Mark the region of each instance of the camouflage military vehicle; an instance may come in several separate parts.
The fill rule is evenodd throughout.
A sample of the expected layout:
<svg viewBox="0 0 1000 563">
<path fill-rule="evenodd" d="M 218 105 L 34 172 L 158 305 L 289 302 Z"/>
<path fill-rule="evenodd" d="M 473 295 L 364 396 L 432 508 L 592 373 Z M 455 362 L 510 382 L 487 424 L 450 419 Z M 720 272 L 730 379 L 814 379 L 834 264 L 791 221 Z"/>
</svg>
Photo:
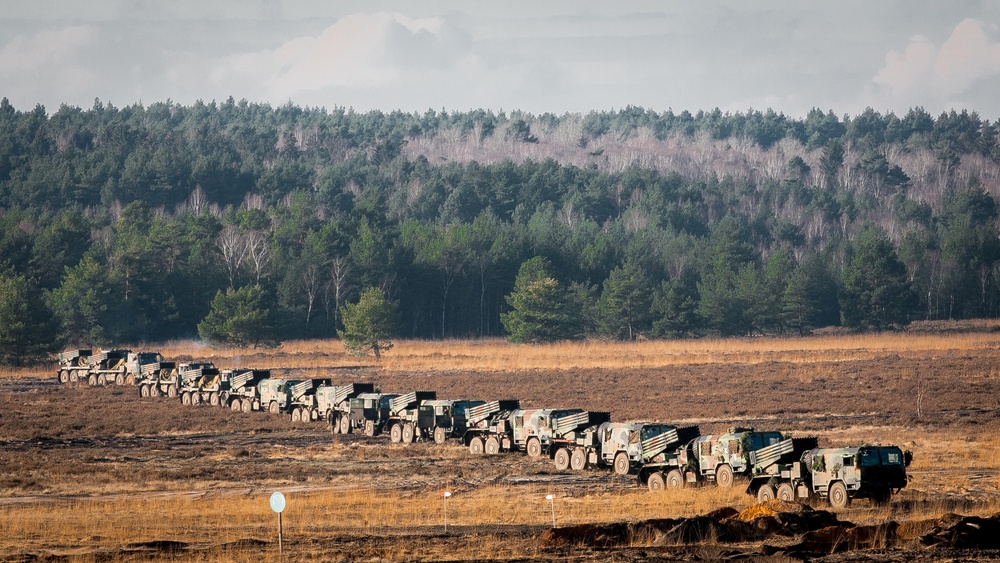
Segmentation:
<svg viewBox="0 0 1000 563">
<path fill-rule="evenodd" d="M 561 469 L 568 467 L 579 472 L 588 466 L 609 467 L 619 476 L 637 472 L 640 483 L 646 484 L 650 475 L 657 475 L 662 468 L 679 466 L 679 452 L 684 443 L 698 436 L 699 430 L 698 426 L 683 427 L 657 422 L 608 423 L 587 429 L 579 435 L 574 444 L 566 447 L 564 452 L 556 456 L 557 467 Z"/>
<path fill-rule="evenodd" d="M 158 363 L 146 363 L 141 366 L 141 371 L 136 377 L 135 381 L 141 397 L 153 397 L 166 396 L 170 398 L 177 398 L 180 384 L 179 370 L 174 362 L 162 361 Z"/>
<path fill-rule="evenodd" d="M 449 438 L 462 438 L 471 431 L 488 427 L 489 418 L 502 411 L 517 409 L 520 404 L 515 400 L 484 401 L 480 400 L 427 400 L 422 403 L 419 409 L 417 424 L 417 431 L 421 437 L 434 440 L 437 444 L 442 444 Z"/>
<path fill-rule="evenodd" d="M 519 409 L 519 401 L 514 399 L 492 401 L 479 405 L 465 407 L 464 417 L 460 414 L 452 416 L 450 421 L 447 416 L 439 422 L 443 425 L 434 429 L 434 438 L 437 443 L 443 443 L 447 438 L 449 434 L 463 437 L 463 443 L 474 453 L 479 454 L 485 452 L 485 442 L 491 437 L 497 437 L 497 447 L 502 450 L 511 450 L 512 442 L 510 438 L 510 416 Z M 459 435 L 456 429 L 460 427 L 460 418 L 464 418 L 465 431 Z M 452 423 L 451 427 L 443 426 Z"/>
<path fill-rule="evenodd" d="M 134 385 L 137 381 L 141 380 L 145 371 L 157 371 L 165 366 L 173 366 L 174 362 L 166 362 L 161 354 L 157 352 L 129 352 L 127 356 L 124 373 L 116 375 L 115 383 L 119 385 Z"/>
<path fill-rule="evenodd" d="M 404 394 L 390 400 L 388 420 L 384 421 L 390 432 L 390 440 L 395 443 L 412 443 L 421 437 L 418 431 L 419 406 L 425 401 L 436 400 L 436 392 L 430 391 L 418 391 Z"/>
<path fill-rule="evenodd" d="M 350 433 L 355 429 L 361 429 L 366 436 L 374 436 L 380 433 L 389 417 L 390 403 L 399 394 L 371 393 L 361 393 L 349 400 L 349 410 L 346 414 L 348 422 L 345 433 Z M 341 431 L 345 430 L 342 422 Z"/>
<path fill-rule="evenodd" d="M 219 393 L 221 389 L 222 377 L 221 371 L 210 362 L 191 362 L 178 365 L 178 394 L 182 404 L 187 405 L 209 404 L 213 406 L 219 406 Z"/>
<path fill-rule="evenodd" d="M 320 417 L 316 399 L 316 393 L 322 388 L 329 388 L 331 384 L 330 379 L 317 378 L 312 379 L 303 380 L 289 387 L 289 405 L 288 410 L 291 414 L 291 418 L 292 422 L 308 422 L 319 419 Z"/>
<path fill-rule="evenodd" d="M 731 428 L 726 434 L 700 436 L 689 442 L 682 451 L 680 459 L 683 478 L 679 480 L 677 474 L 669 474 L 664 477 L 667 488 L 675 489 L 683 487 L 685 483 L 692 484 L 707 482 L 713 482 L 720 487 L 731 487 L 736 476 L 748 476 L 751 470 L 750 453 L 786 440 L 782 433 L 773 431 L 759 432 L 751 428 Z M 800 448 L 806 447 L 807 442 L 799 440 Z M 816 447 L 815 440 L 810 447 Z"/>
<path fill-rule="evenodd" d="M 350 432 L 350 400 L 363 393 L 375 393 L 375 386 L 371 383 L 353 383 L 346 385 L 332 386 L 326 385 L 320 386 L 312 396 L 318 416 L 329 423 L 334 433 L 346 434 Z"/>
<path fill-rule="evenodd" d="M 127 360 L 131 350 L 124 349 L 106 350 L 88 357 L 89 368 L 87 376 L 87 383 L 90 385 L 98 385 L 102 386 L 117 381 L 119 376 L 125 377 Z"/>
<path fill-rule="evenodd" d="M 58 357 L 59 361 L 58 380 L 62 383 L 76 383 L 81 380 L 86 381 L 89 371 L 89 358 L 93 351 L 89 349 L 79 349 L 77 350 L 67 350 L 60 353 Z"/>
<path fill-rule="evenodd" d="M 497 420 L 497 424 L 491 427 L 489 432 L 472 438 L 468 443 L 471 453 L 484 453 L 491 455 L 507 450 L 525 451 L 529 457 L 538 457 L 555 451 L 554 444 L 568 443 L 573 433 L 582 429 L 610 419 L 609 413 L 585 411 L 581 409 L 517 409 L 510 412 L 509 417 Z"/>
<path fill-rule="evenodd" d="M 838 448 L 815 448 L 804 451 L 798 460 L 784 463 L 783 454 L 778 452 L 780 443 L 751 453 L 753 475 L 747 488 L 747 493 L 756 496 L 761 502 L 775 498 L 786 500 L 825 498 L 834 508 L 846 508 L 854 498 L 868 498 L 875 504 L 885 504 L 890 501 L 893 491 L 897 492 L 907 484 L 906 468 L 912 459 L 912 454 L 895 446 L 869 446 Z"/>
<path fill-rule="evenodd" d="M 246 412 L 261 410 L 261 400 L 258 386 L 261 382 L 270 378 L 270 370 L 243 369 L 231 370 L 226 374 L 227 383 L 223 383 L 220 393 L 220 406 L 226 407 L 232 410 Z"/>
</svg>

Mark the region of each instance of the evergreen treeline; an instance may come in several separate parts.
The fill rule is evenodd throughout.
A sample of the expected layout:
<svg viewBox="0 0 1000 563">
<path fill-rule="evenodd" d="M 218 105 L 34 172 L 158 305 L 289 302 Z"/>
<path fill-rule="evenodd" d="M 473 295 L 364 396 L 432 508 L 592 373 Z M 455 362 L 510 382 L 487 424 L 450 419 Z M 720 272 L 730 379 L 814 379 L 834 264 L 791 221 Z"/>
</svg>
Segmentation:
<svg viewBox="0 0 1000 563">
<path fill-rule="evenodd" d="M 488 112 L 364 113 L 233 102 L 114 107 L 97 101 L 90 110 L 64 106 L 50 116 L 43 107 L 20 112 L 3 99 L 0 110 L 0 361 L 18 364 L 58 345 L 152 341 L 197 336 L 199 323 L 214 330 L 239 315 L 243 326 L 265 326 L 267 334 L 246 336 L 241 344 L 336 335 L 341 307 L 374 286 L 399 304 L 400 336 L 422 338 L 509 335 L 522 341 L 600 335 L 617 338 L 800 333 L 829 324 L 877 330 L 906 324 L 911 319 L 991 317 L 1000 312 L 1000 247 L 995 194 L 1000 180 L 999 127 L 963 110 L 933 117 L 918 107 L 899 117 L 869 110 L 853 118 L 815 110 L 800 121 L 770 111 L 675 113 L 637 109 L 564 116 Z M 515 333 L 538 324 L 542 337 Z"/>
</svg>

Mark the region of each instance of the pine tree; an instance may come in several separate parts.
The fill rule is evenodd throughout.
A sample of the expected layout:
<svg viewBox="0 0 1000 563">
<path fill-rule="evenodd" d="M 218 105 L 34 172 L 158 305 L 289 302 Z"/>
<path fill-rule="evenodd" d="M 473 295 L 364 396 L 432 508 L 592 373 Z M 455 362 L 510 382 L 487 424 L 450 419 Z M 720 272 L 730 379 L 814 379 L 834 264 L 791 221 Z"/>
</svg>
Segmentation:
<svg viewBox="0 0 1000 563">
<path fill-rule="evenodd" d="M 370 350 L 379 360 L 382 353 L 391 349 L 394 343 L 389 338 L 394 335 L 398 327 L 398 303 L 388 300 L 379 288 L 369 287 L 361 293 L 358 302 L 345 304 L 342 309 L 342 321 L 345 328 L 338 333 L 346 348 L 355 355 L 366 355 Z"/>
</svg>

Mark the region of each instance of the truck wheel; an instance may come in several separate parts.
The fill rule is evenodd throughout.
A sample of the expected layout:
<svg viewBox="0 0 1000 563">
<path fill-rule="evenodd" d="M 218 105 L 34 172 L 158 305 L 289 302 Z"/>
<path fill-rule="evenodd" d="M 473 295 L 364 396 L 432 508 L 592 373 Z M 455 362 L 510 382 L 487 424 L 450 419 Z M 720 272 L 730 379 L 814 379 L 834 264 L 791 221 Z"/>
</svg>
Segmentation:
<svg viewBox="0 0 1000 563">
<path fill-rule="evenodd" d="M 181 395 L 181 401 L 182 405 L 188 406 L 191 405 L 191 394 L 188 392 L 183 392 Z"/>
<path fill-rule="evenodd" d="M 117 374 L 115 378 L 115 384 L 119 386 L 123 386 L 125 383 L 125 378 L 124 374 Z"/>
<path fill-rule="evenodd" d="M 229 404 L 229 406 L 230 410 L 235 411 L 241 411 L 242 407 L 242 402 L 238 399 L 233 399 Z"/>
<path fill-rule="evenodd" d="M 486 455 L 495 455 L 499 454 L 500 450 L 500 444 L 498 438 L 494 436 L 492 436 L 486 440 L 484 446 L 484 451 Z"/>
<path fill-rule="evenodd" d="M 630 469 L 630 462 L 628 456 L 625 452 L 619 452 L 614 456 L 613 467 L 615 474 L 622 475 L 627 475 Z"/>
<path fill-rule="evenodd" d="M 684 478 L 680 471 L 675 469 L 668 472 L 665 478 L 665 486 L 671 490 L 679 490 L 684 488 L 685 484 Z"/>
<path fill-rule="evenodd" d="M 126 385 L 130 386 L 135 385 L 135 377 L 130 374 L 125 377 L 125 385 Z"/>
<path fill-rule="evenodd" d="M 58 375 L 58 379 L 60 383 L 64 383 L 64 384 L 69 382 L 69 376 L 67 371 L 65 370 L 59 370 Z"/>
<path fill-rule="evenodd" d="M 470 440 L 469 447 L 470 452 L 474 455 L 482 455 L 484 451 L 484 443 L 482 438 L 478 437 L 474 437 Z"/>
<path fill-rule="evenodd" d="M 97 377 L 92 374 L 88 376 L 88 380 L 87 381 L 89 386 L 96 386 L 97 382 Z"/>
<path fill-rule="evenodd" d="M 174 385 L 170 385 L 167 389 L 167 393 L 166 393 L 168 398 L 176 398 L 177 396 L 177 390 L 175 386 Z"/>
<path fill-rule="evenodd" d="M 843 482 L 838 481 L 830 485 L 828 492 L 828 499 L 831 507 L 840 509 L 847 508 L 850 504 L 850 499 L 846 487 Z"/>
<path fill-rule="evenodd" d="M 105 375 L 104 374 L 100 374 L 97 378 L 97 385 L 102 387 L 107 385 L 107 379 Z"/>
<path fill-rule="evenodd" d="M 555 468 L 559 471 L 564 471 L 568 469 L 570 465 L 571 453 L 565 448 L 559 448 L 556 452 L 554 458 Z"/>
<path fill-rule="evenodd" d="M 209 396 L 209 404 L 212 406 L 218 406 L 220 405 L 220 401 L 219 394 L 216 392 L 211 392 Z"/>
<path fill-rule="evenodd" d="M 578 449 L 574 449 L 571 455 L 570 462 L 570 466 L 573 471 L 581 471 L 585 469 L 587 465 L 587 455 L 584 449 L 580 448 Z"/>
<path fill-rule="evenodd" d="M 401 438 L 403 444 L 409 444 L 414 443 L 415 439 L 415 434 L 413 425 L 407 424 L 402 427 L 402 434 Z"/>
<path fill-rule="evenodd" d="M 440 444 L 444 444 L 447 438 L 447 433 L 443 427 L 439 427 L 434 429 L 434 439 L 435 443 Z"/>
<path fill-rule="evenodd" d="M 773 487 L 767 484 L 760 486 L 757 492 L 757 496 L 758 502 L 766 502 L 775 498 L 775 492 Z"/>
<path fill-rule="evenodd" d="M 147 385 L 140 385 L 139 390 L 139 396 L 142 398 L 148 398 L 150 393 L 149 388 Z"/>
<path fill-rule="evenodd" d="M 393 424 L 390 430 L 390 441 L 393 443 L 400 443 L 402 440 L 402 429 L 400 424 Z M 366 424 L 366 435 L 367 433 L 367 422 Z"/>
<path fill-rule="evenodd" d="M 298 408 L 294 408 L 291 413 L 291 420 L 294 424 L 295 423 L 301 422 L 301 410 Z"/>
<path fill-rule="evenodd" d="M 275 401 L 271 401 L 269 405 L 269 412 L 273 414 L 279 414 L 280 410 L 280 408 L 277 402 Z"/>
<path fill-rule="evenodd" d="M 526 449 L 528 457 L 536 458 L 541 456 L 542 450 L 539 438 L 529 438 L 526 444 Z"/>
<path fill-rule="evenodd" d="M 198 405 L 202 404 L 202 397 L 200 392 L 196 392 L 192 393 L 191 401 L 192 405 Z"/>
<path fill-rule="evenodd" d="M 716 483 L 718 487 L 725 488 L 731 487 L 733 484 L 733 470 L 729 465 L 723 464 L 716 469 Z"/>
<path fill-rule="evenodd" d="M 242 412 L 247 413 L 251 412 L 253 404 L 251 400 L 245 397 L 241 402 L 241 408 Z"/>
<path fill-rule="evenodd" d="M 75 372 L 71 372 L 69 375 L 69 382 L 73 383 L 77 383 L 79 380 L 78 374 Z"/>
<path fill-rule="evenodd" d="M 364 427 L 364 435 L 372 438 L 375 434 L 375 426 L 374 421 L 366 420 Z"/>
<path fill-rule="evenodd" d="M 345 415 L 340 418 L 340 428 L 341 434 L 350 434 L 351 432 L 350 418 Z"/>
<path fill-rule="evenodd" d="M 776 493 L 776 498 L 783 501 L 788 501 L 790 502 L 795 500 L 795 493 L 793 487 L 788 483 L 783 483 L 778 486 Z"/>
<path fill-rule="evenodd" d="M 655 472 L 648 476 L 647 481 L 647 485 L 650 492 L 658 492 L 663 491 L 666 487 L 663 473 Z"/>
</svg>

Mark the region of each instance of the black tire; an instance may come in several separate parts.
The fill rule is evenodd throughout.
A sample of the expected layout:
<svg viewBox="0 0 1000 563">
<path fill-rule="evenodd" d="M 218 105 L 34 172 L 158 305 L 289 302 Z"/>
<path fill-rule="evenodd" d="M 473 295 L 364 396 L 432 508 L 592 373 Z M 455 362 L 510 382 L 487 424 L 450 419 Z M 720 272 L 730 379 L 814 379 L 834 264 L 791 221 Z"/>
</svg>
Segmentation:
<svg viewBox="0 0 1000 563">
<path fill-rule="evenodd" d="M 684 478 L 682 474 L 679 470 L 675 469 L 667 472 L 665 479 L 665 485 L 668 490 L 679 490 L 684 488 L 685 484 Z"/>
<path fill-rule="evenodd" d="M 787 483 L 782 483 L 777 487 L 776 494 L 776 498 L 780 500 L 790 502 L 795 500 L 795 493 L 794 489 L 791 484 Z"/>
<path fill-rule="evenodd" d="M 767 484 L 760 486 L 757 492 L 757 500 L 762 503 L 775 499 L 775 491 L 773 487 Z"/>
<path fill-rule="evenodd" d="M 342 415 L 340 419 L 340 428 L 341 434 L 350 434 L 352 430 L 351 428 L 350 419 L 348 415 Z"/>
<path fill-rule="evenodd" d="M 829 486 L 828 493 L 828 499 L 831 507 L 839 509 L 844 509 L 850 506 L 850 497 L 843 482 L 837 481 Z"/>
<path fill-rule="evenodd" d="M 734 477 L 732 468 L 727 464 L 723 464 L 716 469 L 716 485 L 721 488 L 727 488 L 733 486 Z"/>
<path fill-rule="evenodd" d="M 574 471 L 583 471 L 587 466 L 587 452 L 582 448 L 573 449 L 570 460 L 570 468 Z"/>
<path fill-rule="evenodd" d="M 482 438 L 477 436 L 478 437 L 474 437 L 470 440 L 469 447 L 470 453 L 474 455 L 483 455 L 485 447 Z"/>
<path fill-rule="evenodd" d="M 631 469 L 629 457 L 625 452 L 619 452 L 614 456 L 613 465 L 614 473 L 618 475 L 627 475 Z"/>
<path fill-rule="evenodd" d="M 496 455 L 500 453 L 500 443 L 499 439 L 495 436 L 491 436 L 485 440 L 484 445 L 484 453 L 487 455 Z"/>
<path fill-rule="evenodd" d="M 366 420 L 364 426 L 364 431 L 363 433 L 365 436 L 372 437 L 375 435 L 375 426 L 374 421 L 370 420 Z"/>
<path fill-rule="evenodd" d="M 666 485 L 664 475 L 659 472 L 653 472 L 647 479 L 647 486 L 650 492 L 660 492 L 666 489 Z"/>
<path fill-rule="evenodd" d="M 393 443 L 400 443 L 402 440 L 402 429 L 401 425 L 397 423 L 392 425 L 390 429 L 390 441 Z M 366 424 L 366 430 L 367 428 L 367 422 Z"/>
<path fill-rule="evenodd" d="M 565 448 L 560 448 L 555 452 L 554 461 L 556 470 L 561 471 L 565 471 L 570 468 L 571 452 Z"/>
<path fill-rule="evenodd" d="M 402 429 L 402 443 L 406 444 L 410 444 L 415 442 L 415 437 L 414 426 L 411 424 L 405 424 Z"/>
<path fill-rule="evenodd" d="M 540 457 L 542 453 L 542 450 L 540 442 L 538 438 L 532 437 L 527 440 L 526 447 L 526 451 L 528 456 L 534 458 Z"/>
<path fill-rule="evenodd" d="M 435 443 L 442 444 L 446 442 L 447 438 L 447 433 L 445 428 L 441 427 L 436 427 L 434 431 L 433 435 Z"/>
</svg>

